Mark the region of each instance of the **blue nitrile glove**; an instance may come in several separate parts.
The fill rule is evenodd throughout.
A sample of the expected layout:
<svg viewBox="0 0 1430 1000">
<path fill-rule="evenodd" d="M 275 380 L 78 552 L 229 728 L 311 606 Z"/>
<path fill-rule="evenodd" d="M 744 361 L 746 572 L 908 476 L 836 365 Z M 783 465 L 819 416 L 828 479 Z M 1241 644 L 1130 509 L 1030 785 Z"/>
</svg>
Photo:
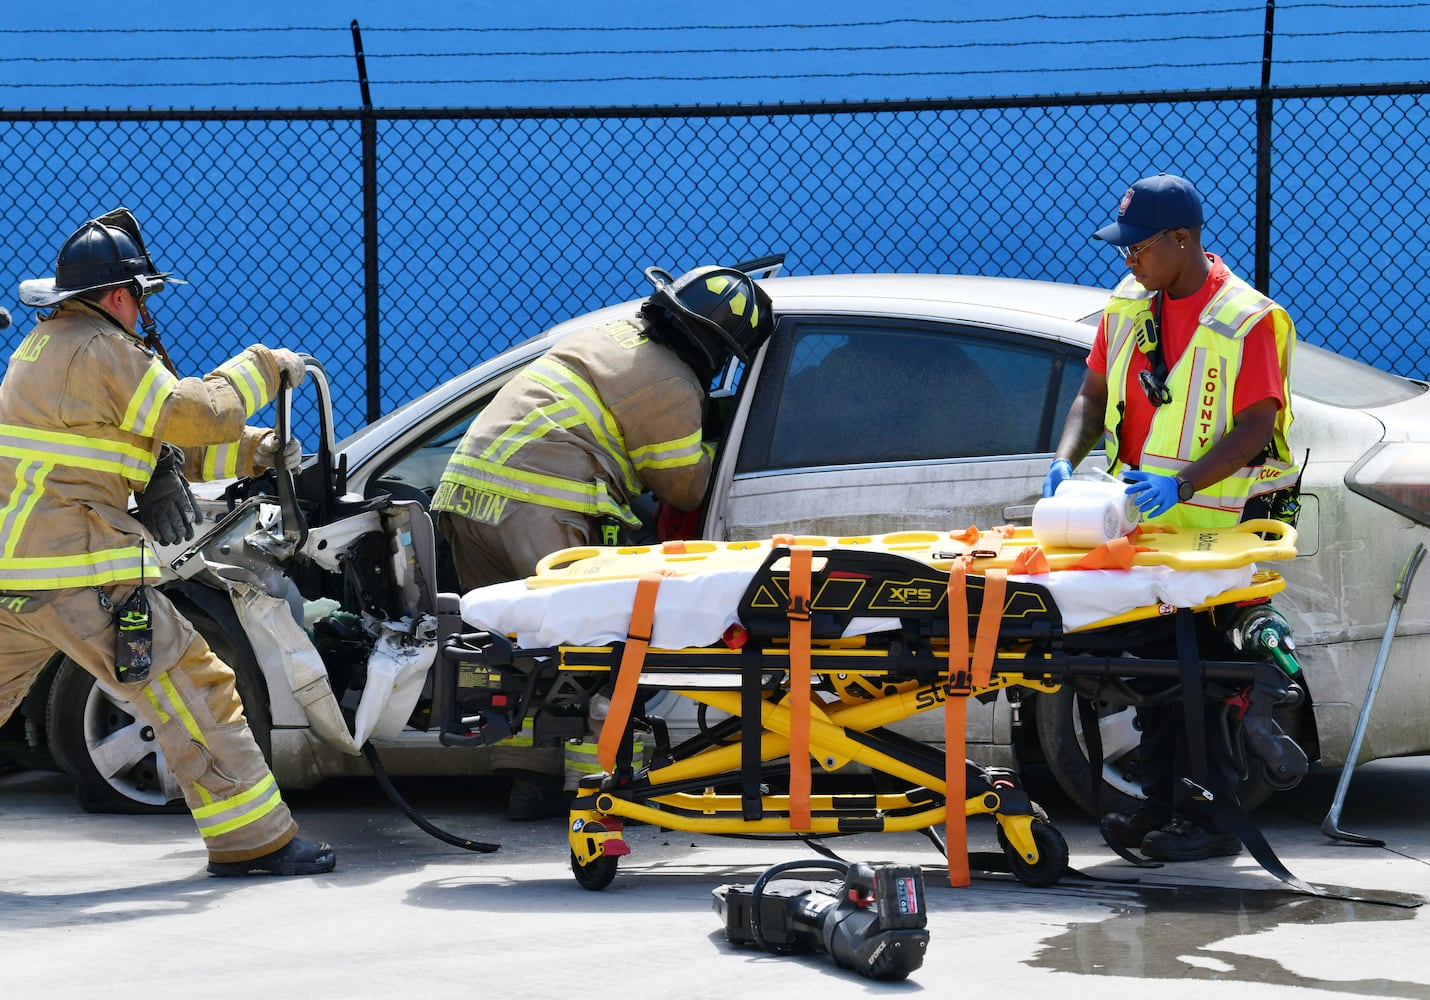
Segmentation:
<svg viewBox="0 0 1430 1000">
<path fill-rule="evenodd" d="M 1123 474 L 1123 480 L 1131 484 L 1126 490 L 1126 494 L 1131 497 L 1145 516 L 1151 518 L 1163 514 L 1178 502 L 1178 484 L 1175 477 L 1138 471 L 1128 471 Z"/>
<path fill-rule="evenodd" d="M 1072 464 L 1067 459 L 1057 459 L 1052 462 L 1044 481 L 1042 491 L 1042 497 L 1052 497 L 1060 484 L 1072 476 Z"/>
</svg>

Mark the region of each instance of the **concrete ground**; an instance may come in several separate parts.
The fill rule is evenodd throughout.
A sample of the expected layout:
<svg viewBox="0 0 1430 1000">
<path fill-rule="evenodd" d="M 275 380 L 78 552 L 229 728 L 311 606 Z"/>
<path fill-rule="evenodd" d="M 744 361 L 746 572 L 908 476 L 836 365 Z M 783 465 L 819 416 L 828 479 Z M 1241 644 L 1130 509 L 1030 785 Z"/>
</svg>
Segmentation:
<svg viewBox="0 0 1430 1000">
<path fill-rule="evenodd" d="M 724 883 L 751 883 L 770 864 L 817 856 L 800 844 L 732 840 L 633 826 L 614 883 L 601 893 L 580 889 L 569 872 L 564 820 L 508 823 L 493 780 L 398 782 L 427 818 L 455 834 L 503 844 L 497 854 L 468 854 L 426 835 L 392 807 L 370 781 L 345 781 L 289 797 L 306 833 L 338 847 L 339 868 L 313 878 L 225 880 L 205 875 L 203 851 L 189 816 L 97 816 L 79 811 L 63 777 L 28 771 L 0 777 L 0 939 L 5 997 L 151 996 L 359 998 L 441 994 L 526 997 L 610 996 L 663 998 L 909 995 L 1206 998 L 1392 996 L 1430 999 L 1430 907 L 1408 908 L 1319 898 L 1287 890 L 1246 855 L 1136 872 L 1103 847 L 1093 825 L 1034 773 L 1028 782 L 1070 844 L 1075 875 L 1042 890 L 976 871 L 972 887 L 952 889 L 933 845 L 919 834 L 864 835 L 827 841 L 847 861 L 919 863 L 925 871 L 931 942 L 923 965 L 904 982 L 873 983 L 840 968 L 827 956 L 778 956 L 728 945 L 711 891 Z M 1257 820 L 1289 869 L 1310 882 L 1430 898 L 1430 761 L 1370 763 L 1356 771 L 1341 828 L 1386 839 L 1384 849 L 1333 843 L 1318 829 L 1340 775 L 1322 771 L 1257 813 Z M 970 850 L 996 851 L 991 820 L 970 825 Z"/>
</svg>

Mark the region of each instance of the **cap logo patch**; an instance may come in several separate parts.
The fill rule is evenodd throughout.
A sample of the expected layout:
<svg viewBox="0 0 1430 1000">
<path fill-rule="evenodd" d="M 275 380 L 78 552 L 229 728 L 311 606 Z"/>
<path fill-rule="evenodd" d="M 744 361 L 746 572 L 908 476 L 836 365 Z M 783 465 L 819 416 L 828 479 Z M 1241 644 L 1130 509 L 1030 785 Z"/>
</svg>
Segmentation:
<svg viewBox="0 0 1430 1000">
<path fill-rule="evenodd" d="M 1122 199 L 1119 205 L 1119 217 L 1125 215 L 1129 207 L 1135 191 L 1129 187 Z"/>
</svg>

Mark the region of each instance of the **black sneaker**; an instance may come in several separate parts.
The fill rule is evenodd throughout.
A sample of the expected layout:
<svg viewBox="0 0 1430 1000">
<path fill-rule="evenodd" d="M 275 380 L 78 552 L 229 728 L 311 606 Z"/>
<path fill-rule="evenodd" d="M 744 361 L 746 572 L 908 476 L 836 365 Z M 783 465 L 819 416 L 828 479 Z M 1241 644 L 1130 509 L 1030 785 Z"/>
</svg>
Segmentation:
<svg viewBox="0 0 1430 1000">
<path fill-rule="evenodd" d="M 1101 833 L 1108 842 L 1129 850 L 1138 849 L 1146 835 L 1163 827 L 1167 822 L 1167 817 L 1156 817 L 1142 809 L 1130 816 L 1115 812 L 1105 815 L 1101 822 Z"/>
<path fill-rule="evenodd" d="M 335 851 L 326 843 L 314 843 L 295 837 L 280 849 L 250 860 L 237 862 L 209 862 L 207 869 L 210 874 L 223 877 L 234 877 L 255 874 L 266 874 L 287 876 L 316 874 L 330 872 L 335 868 L 336 860 Z"/>
<path fill-rule="evenodd" d="M 1191 861 L 1220 856 L 1235 856 L 1243 849 L 1239 839 L 1235 833 L 1221 833 L 1208 831 L 1186 819 L 1177 819 L 1158 830 L 1148 833 L 1141 843 L 1141 852 L 1151 858 L 1166 862 Z"/>
<path fill-rule="evenodd" d="M 507 805 L 507 819 L 515 821 L 531 821 L 567 815 L 574 796 L 564 792 L 564 779 L 562 775 L 518 774 L 513 778 Z"/>
</svg>

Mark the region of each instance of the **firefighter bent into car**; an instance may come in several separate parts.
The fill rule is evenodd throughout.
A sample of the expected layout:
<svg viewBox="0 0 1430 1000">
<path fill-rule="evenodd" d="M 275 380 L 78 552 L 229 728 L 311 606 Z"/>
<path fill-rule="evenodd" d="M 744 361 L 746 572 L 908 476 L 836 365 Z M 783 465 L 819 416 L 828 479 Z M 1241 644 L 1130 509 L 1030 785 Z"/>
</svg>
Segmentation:
<svg viewBox="0 0 1430 1000">
<path fill-rule="evenodd" d="M 311 874 L 333 870 L 336 855 L 328 845 L 303 840 L 246 721 L 232 671 L 153 583 L 160 577 L 154 540 L 170 544 L 193 538 L 198 514 L 184 474 L 205 478 L 253 475 L 294 458 L 271 432 L 244 423 L 276 396 L 285 372 L 292 387 L 304 379 L 306 363 L 292 351 L 252 346 L 202 378 L 177 378 L 155 334 L 145 299 L 176 279 L 155 269 L 132 212 L 120 209 L 85 223 L 60 248 L 54 277 L 22 281 L 19 296 L 27 306 L 49 309 L 11 357 L 0 388 L 0 723 L 8 719 L 43 668 L 58 652 L 127 698 L 137 719 L 151 727 L 204 840 L 212 875 Z M 131 490 L 139 508 L 138 518 L 128 512 Z M 135 331 L 142 318 L 147 337 Z"/>
<path fill-rule="evenodd" d="M 731 268 L 706 266 L 675 279 L 657 267 L 645 271 L 655 290 L 635 316 L 571 333 L 505 385 L 473 421 L 448 464 L 431 506 L 451 544 L 462 590 L 528 577 L 546 554 L 571 546 L 618 543 L 624 530 L 642 526 L 630 501 L 647 489 L 660 501 L 662 522 L 679 523 L 702 504 L 712 468 L 712 446 L 703 440 L 704 409 L 710 384 L 732 357 L 748 364 L 774 328 L 769 298 L 749 276 Z M 507 812 L 515 820 L 564 813 L 562 758 L 531 748 L 530 720 L 519 736 L 493 750 L 493 769 L 517 771 Z"/>
</svg>

